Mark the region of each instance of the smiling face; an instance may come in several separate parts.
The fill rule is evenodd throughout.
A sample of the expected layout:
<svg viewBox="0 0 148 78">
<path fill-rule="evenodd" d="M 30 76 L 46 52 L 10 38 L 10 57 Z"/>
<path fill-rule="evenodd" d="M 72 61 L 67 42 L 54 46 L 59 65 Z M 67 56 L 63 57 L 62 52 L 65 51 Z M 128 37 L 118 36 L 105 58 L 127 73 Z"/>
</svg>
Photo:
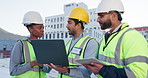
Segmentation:
<svg viewBox="0 0 148 78">
<path fill-rule="evenodd" d="M 42 24 L 34 24 L 36 25 L 31 25 L 33 26 L 29 27 L 30 35 L 35 38 L 42 37 L 44 34 L 44 25 Z"/>
</svg>

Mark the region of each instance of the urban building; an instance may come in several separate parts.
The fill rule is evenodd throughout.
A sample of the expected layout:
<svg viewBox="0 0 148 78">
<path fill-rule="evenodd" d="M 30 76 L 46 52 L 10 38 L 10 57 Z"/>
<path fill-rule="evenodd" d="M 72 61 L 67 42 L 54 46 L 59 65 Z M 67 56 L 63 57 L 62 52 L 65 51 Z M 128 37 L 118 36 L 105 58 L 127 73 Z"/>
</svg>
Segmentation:
<svg viewBox="0 0 148 78">
<path fill-rule="evenodd" d="M 9 58 L 10 56 L 11 51 L 14 45 L 17 41 L 19 39 L 21 39 L 25 37 L 23 36 L 22 36 L 10 33 L 10 32 L 3 30 L 5 29 L 0 28 L 0 58 Z"/>
<path fill-rule="evenodd" d="M 148 26 L 145 26 L 141 27 L 135 27 L 134 29 L 138 31 L 146 38 L 146 39 L 148 43 Z"/>
<path fill-rule="evenodd" d="M 71 39 L 71 35 L 68 34 L 68 31 L 66 27 L 67 23 L 68 17 L 73 8 L 77 7 L 81 7 L 85 8 L 88 12 L 90 17 L 90 24 L 89 22 L 86 26 L 85 24 L 84 34 L 90 35 L 91 37 L 95 38 L 99 41 L 102 36 L 104 32 L 100 30 L 100 27 L 98 23 L 97 22 L 97 15 L 95 14 L 95 10 L 97 9 L 93 8 L 95 9 L 88 9 L 87 5 L 82 2 L 83 3 L 72 3 L 64 5 L 64 14 L 63 14 L 52 16 L 45 17 L 45 33 L 43 37 L 40 39 L 64 39 L 65 41 L 69 40 L 70 37 Z"/>
<path fill-rule="evenodd" d="M 6 39 L 0 38 L 0 58 L 9 58 L 10 57 L 10 53 L 13 47 L 17 40 L 15 39 Z"/>
</svg>

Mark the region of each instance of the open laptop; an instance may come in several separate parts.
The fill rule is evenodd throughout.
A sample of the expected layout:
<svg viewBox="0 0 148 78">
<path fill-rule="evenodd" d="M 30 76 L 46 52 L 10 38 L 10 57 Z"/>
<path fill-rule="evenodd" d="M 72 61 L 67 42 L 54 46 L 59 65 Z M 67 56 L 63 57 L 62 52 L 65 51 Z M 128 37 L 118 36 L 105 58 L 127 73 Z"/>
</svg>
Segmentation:
<svg viewBox="0 0 148 78">
<path fill-rule="evenodd" d="M 36 55 L 37 62 L 43 64 L 47 64 L 52 63 L 59 66 L 69 66 L 68 59 L 65 48 L 64 40 L 31 40 L 32 46 L 33 44 L 34 51 Z"/>
</svg>

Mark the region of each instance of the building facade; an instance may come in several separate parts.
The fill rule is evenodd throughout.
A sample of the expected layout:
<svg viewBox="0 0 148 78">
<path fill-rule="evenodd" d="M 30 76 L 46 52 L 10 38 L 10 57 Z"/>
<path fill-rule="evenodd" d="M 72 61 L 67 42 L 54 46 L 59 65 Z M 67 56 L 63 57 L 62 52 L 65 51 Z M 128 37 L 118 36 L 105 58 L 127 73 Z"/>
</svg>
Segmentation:
<svg viewBox="0 0 148 78">
<path fill-rule="evenodd" d="M 9 58 L 10 57 L 10 53 L 14 45 L 17 41 L 16 39 L 6 39 L 0 38 L 0 58 Z"/>
<path fill-rule="evenodd" d="M 83 3 L 72 3 L 64 5 L 64 14 L 63 14 L 52 16 L 45 17 L 45 33 L 43 37 L 40 39 L 64 39 L 64 41 L 66 41 L 70 39 L 71 37 L 72 36 L 68 34 L 68 31 L 66 27 L 67 23 L 68 17 L 73 8 L 77 7 L 81 7 L 85 8 L 88 12 L 90 17 L 90 24 L 89 22 L 86 26 L 85 24 L 84 34 L 90 35 L 91 37 L 95 38 L 99 41 L 102 36 L 104 33 L 104 32 L 100 30 L 100 27 L 98 23 L 97 22 L 97 15 L 95 14 L 95 10 L 97 9 L 88 9 L 87 5 L 82 2 Z"/>
<path fill-rule="evenodd" d="M 148 43 L 148 26 L 145 26 L 141 27 L 135 27 L 134 29 L 138 31 L 146 38 L 146 39 Z"/>
</svg>

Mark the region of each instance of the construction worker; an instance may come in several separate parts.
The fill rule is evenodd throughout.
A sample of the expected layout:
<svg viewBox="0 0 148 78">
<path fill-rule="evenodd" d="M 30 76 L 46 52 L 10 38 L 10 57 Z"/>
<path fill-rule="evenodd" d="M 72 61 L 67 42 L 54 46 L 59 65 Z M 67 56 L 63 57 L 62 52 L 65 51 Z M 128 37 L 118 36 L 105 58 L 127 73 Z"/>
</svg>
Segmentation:
<svg viewBox="0 0 148 78">
<path fill-rule="evenodd" d="M 66 26 L 70 35 L 72 35 L 73 38 L 69 40 L 66 44 L 66 49 L 68 57 L 69 63 L 71 65 L 78 65 L 78 64 L 75 60 L 79 59 L 95 57 L 97 56 L 98 46 L 99 46 L 96 40 L 92 38 L 87 35 L 84 35 L 84 27 L 86 23 L 89 23 L 89 16 L 85 9 L 80 7 L 77 7 L 73 9 L 69 17 L 68 16 L 68 21 L 66 22 L 68 22 L 67 26 Z M 50 64 L 49 66 L 54 69 L 60 72 L 61 74 L 58 75 L 58 78 L 90 78 L 91 72 L 87 70 L 84 66 L 80 65 L 82 66 L 66 67 L 60 67 L 53 65 L 55 64 Z"/>
<path fill-rule="evenodd" d="M 84 64 L 85 67 L 92 72 L 96 74 L 99 74 L 98 78 L 140 78 L 146 78 L 148 70 L 148 44 L 144 37 L 140 33 L 133 29 L 129 27 L 130 26 L 126 23 L 122 23 L 122 18 L 121 14 L 124 13 L 124 8 L 122 2 L 119 0 L 102 0 L 98 6 L 97 11 L 98 18 L 97 21 L 100 25 L 102 30 L 109 29 L 108 33 L 107 31 L 104 37 L 101 41 L 99 51 L 98 59 L 102 62 L 106 64 L 106 65 L 99 64 L 92 62 L 91 65 L 88 65 Z"/>
<path fill-rule="evenodd" d="M 41 15 L 37 12 L 33 11 L 31 11 L 27 12 L 24 16 L 23 21 L 24 27 L 25 25 L 30 33 L 30 37 L 27 37 L 22 40 L 20 40 L 15 44 L 13 49 L 11 53 L 10 64 L 10 75 L 14 78 L 46 78 L 46 73 L 44 72 L 49 72 L 50 70 L 51 69 L 47 66 L 42 64 L 37 63 L 36 61 L 36 57 L 32 46 L 30 42 L 32 41 L 30 40 L 38 39 L 38 38 L 43 36 L 44 31 L 44 27 L 43 22 Z"/>
</svg>

